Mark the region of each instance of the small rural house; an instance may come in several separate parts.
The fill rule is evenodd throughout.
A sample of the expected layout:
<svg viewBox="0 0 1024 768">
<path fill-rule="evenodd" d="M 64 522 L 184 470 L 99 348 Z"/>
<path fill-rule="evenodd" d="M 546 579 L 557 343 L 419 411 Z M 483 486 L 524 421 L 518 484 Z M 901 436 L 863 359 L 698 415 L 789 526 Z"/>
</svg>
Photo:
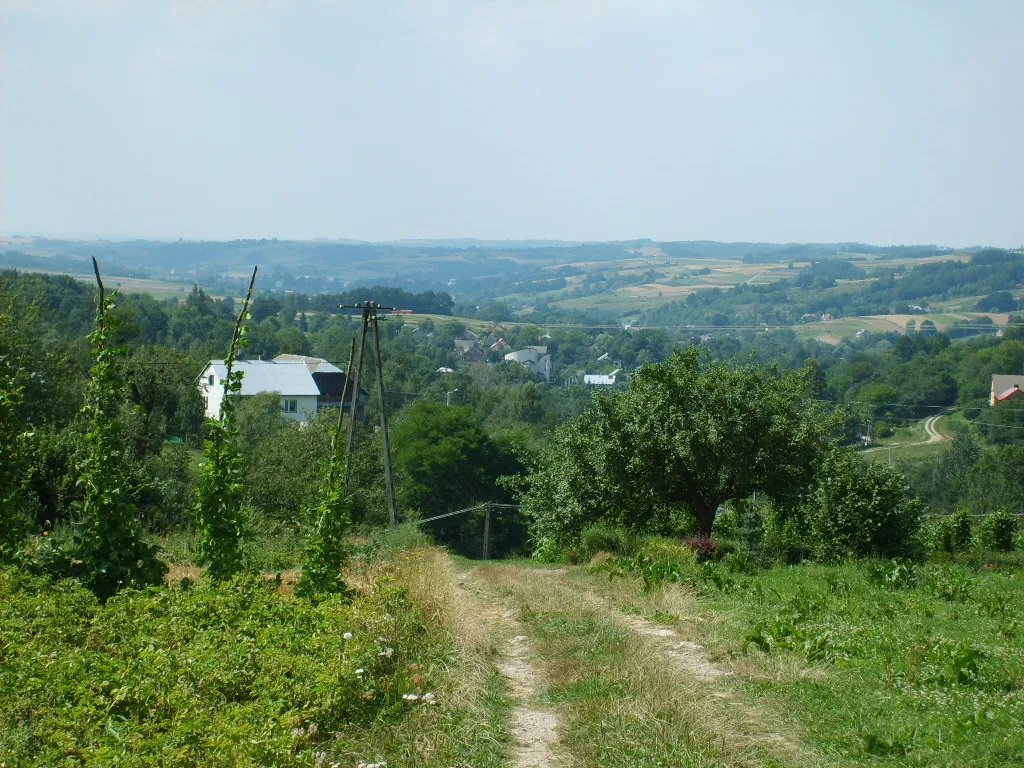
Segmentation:
<svg viewBox="0 0 1024 768">
<path fill-rule="evenodd" d="M 532 346 L 503 355 L 506 362 L 516 362 L 534 373 L 543 375 L 546 381 L 550 382 L 552 367 L 551 356 L 547 351 L 547 346 Z"/>
<path fill-rule="evenodd" d="M 1022 387 L 1024 387 L 1024 374 L 1018 375 L 1004 375 L 994 374 L 992 377 L 992 384 L 990 398 L 990 405 L 994 407 L 997 403 L 1019 398 L 1023 396 Z"/>
<path fill-rule="evenodd" d="M 611 373 L 606 375 L 602 374 L 588 374 L 584 376 L 584 384 L 590 386 L 615 386 L 617 376 L 620 372 L 620 369 L 616 369 Z"/>
<path fill-rule="evenodd" d="M 265 392 L 276 392 L 280 394 L 282 415 L 300 422 L 306 422 L 321 409 L 343 407 L 351 410 L 351 389 L 344 371 L 323 359 L 294 355 L 281 355 L 271 361 L 255 360 L 235 362 L 235 369 L 243 373 L 241 398 Z M 208 418 L 218 417 L 224 393 L 224 379 L 227 373 L 224 360 L 211 360 L 197 379 L 197 385 L 205 403 L 205 413 Z M 357 419 L 362 417 L 368 397 L 361 387 L 356 409 Z"/>
</svg>

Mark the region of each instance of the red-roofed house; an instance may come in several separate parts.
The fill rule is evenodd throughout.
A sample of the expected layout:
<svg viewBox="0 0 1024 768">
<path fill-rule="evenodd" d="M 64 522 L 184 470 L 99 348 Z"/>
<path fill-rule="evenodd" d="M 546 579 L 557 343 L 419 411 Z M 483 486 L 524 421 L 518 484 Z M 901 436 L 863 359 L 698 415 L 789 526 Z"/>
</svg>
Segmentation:
<svg viewBox="0 0 1024 768">
<path fill-rule="evenodd" d="M 1002 375 L 994 374 L 992 377 L 992 386 L 990 400 L 990 405 L 994 406 L 997 402 L 1003 402 L 1023 396 L 1022 386 L 1024 386 L 1024 375 Z"/>
</svg>

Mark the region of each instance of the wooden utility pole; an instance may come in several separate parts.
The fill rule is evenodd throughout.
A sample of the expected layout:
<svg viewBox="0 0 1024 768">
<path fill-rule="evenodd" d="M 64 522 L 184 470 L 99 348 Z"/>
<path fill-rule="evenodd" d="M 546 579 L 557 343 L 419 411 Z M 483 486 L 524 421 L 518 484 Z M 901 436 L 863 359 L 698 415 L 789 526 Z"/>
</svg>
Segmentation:
<svg viewBox="0 0 1024 768">
<path fill-rule="evenodd" d="M 380 419 L 384 465 L 386 482 L 386 488 L 390 513 L 390 523 L 392 527 L 397 526 L 397 509 L 395 497 L 390 451 L 387 416 L 385 404 L 385 394 L 380 346 L 380 338 L 377 314 L 374 310 L 371 318 L 374 344 L 374 354 L 376 366 L 378 395 L 380 406 Z"/>
<path fill-rule="evenodd" d="M 387 419 L 387 413 L 380 345 L 380 336 L 378 320 L 378 310 L 385 309 L 375 302 L 367 301 L 360 305 L 341 307 L 345 309 L 359 309 L 361 313 L 361 327 L 358 342 L 354 354 L 354 362 L 350 360 L 349 369 L 346 373 L 352 384 L 350 418 L 347 436 L 345 485 L 349 482 L 351 458 L 354 441 L 354 429 L 359 393 L 359 381 L 364 357 L 367 331 L 373 331 L 374 360 L 380 411 L 380 419 L 382 438 L 382 449 L 391 526 L 397 525 L 397 507 L 395 497 Z"/>
<path fill-rule="evenodd" d="M 346 449 L 346 466 L 344 482 L 347 487 L 350 476 L 350 462 L 354 441 L 354 432 L 359 396 L 359 382 L 362 365 L 368 321 L 368 310 L 363 308 L 361 320 L 361 330 L 358 338 L 353 366 L 346 373 L 346 387 L 351 381 L 352 391 L 350 406 L 350 417 L 347 434 Z"/>
</svg>

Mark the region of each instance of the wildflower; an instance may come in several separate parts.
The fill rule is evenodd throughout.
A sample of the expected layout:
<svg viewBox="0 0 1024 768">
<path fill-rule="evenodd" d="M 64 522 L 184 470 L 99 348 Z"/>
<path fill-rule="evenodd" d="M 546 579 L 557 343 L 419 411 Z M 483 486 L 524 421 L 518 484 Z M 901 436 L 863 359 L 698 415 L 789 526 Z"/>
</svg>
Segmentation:
<svg viewBox="0 0 1024 768">
<path fill-rule="evenodd" d="M 414 693 L 407 693 L 402 695 L 403 700 L 413 702 L 419 700 L 419 695 Z"/>
<path fill-rule="evenodd" d="M 353 636 L 352 632 L 345 632 L 342 637 L 346 640 L 350 640 L 354 637 Z"/>
<path fill-rule="evenodd" d="M 355 669 L 355 673 L 358 677 L 359 676 L 363 675 L 366 671 L 362 668 Z"/>
<path fill-rule="evenodd" d="M 436 698 L 435 694 L 431 692 L 423 693 L 422 700 L 425 704 L 431 705 L 436 703 Z"/>
<path fill-rule="evenodd" d="M 394 652 L 394 648 L 388 647 L 378 653 L 378 656 L 386 657 L 387 658 L 391 658 Z"/>
</svg>

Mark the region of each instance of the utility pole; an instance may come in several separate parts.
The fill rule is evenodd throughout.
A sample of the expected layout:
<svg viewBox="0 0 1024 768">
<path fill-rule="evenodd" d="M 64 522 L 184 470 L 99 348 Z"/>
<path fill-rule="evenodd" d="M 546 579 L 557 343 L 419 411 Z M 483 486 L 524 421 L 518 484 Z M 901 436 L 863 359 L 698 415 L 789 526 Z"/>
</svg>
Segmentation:
<svg viewBox="0 0 1024 768">
<path fill-rule="evenodd" d="M 377 314 L 374 309 L 371 319 L 374 342 L 374 355 L 376 364 L 378 396 L 380 404 L 380 418 L 387 497 L 389 505 L 391 527 L 395 527 L 397 523 L 397 509 L 395 497 L 390 450 L 385 394 L 380 347 L 380 338 Z"/>
<path fill-rule="evenodd" d="M 450 407 L 451 403 L 451 395 L 456 393 L 459 391 L 457 387 L 456 389 L 446 392 L 446 406 Z"/>
<path fill-rule="evenodd" d="M 354 368 L 350 365 L 350 370 L 346 372 L 347 379 L 346 385 L 351 381 L 352 389 L 350 409 L 350 417 L 347 434 L 345 483 L 347 487 L 350 476 L 350 462 L 354 441 L 354 431 L 359 395 L 359 382 L 362 365 L 368 322 L 368 310 L 362 308 L 361 329 L 358 339 L 355 353 Z"/>
<path fill-rule="evenodd" d="M 361 323 L 358 341 L 354 354 L 355 359 L 347 373 L 352 383 L 352 389 L 349 426 L 347 436 L 345 485 L 349 482 L 351 457 L 354 441 L 354 428 L 359 395 L 359 383 L 365 350 L 367 332 L 372 330 L 374 345 L 374 355 L 381 424 L 383 457 L 391 524 L 393 528 L 397 523 L 397 507 L 395 498 L 387 420 L 387 414 L 380 346 L 380 337 L 378 321 L 378 309 L 393 310 L 371 301 L 367 301 L 360 305 L 342 305 L 341 309 L 359 309 L 361 313 Z"/>
</svg>

